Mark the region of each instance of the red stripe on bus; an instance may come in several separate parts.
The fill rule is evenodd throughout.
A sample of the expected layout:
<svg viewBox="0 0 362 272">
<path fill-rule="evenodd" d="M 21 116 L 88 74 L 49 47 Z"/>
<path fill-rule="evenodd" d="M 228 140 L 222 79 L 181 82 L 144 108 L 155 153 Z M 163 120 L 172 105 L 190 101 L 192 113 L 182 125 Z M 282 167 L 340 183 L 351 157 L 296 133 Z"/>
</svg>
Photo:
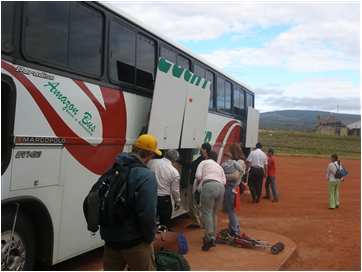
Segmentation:
<svg viewBox="0 0 362 272">
<path fill-rule="evenodd" d="M 233 143 L 239 143 L 240 145 L 240 140 L 241 128 L 239 123 L 235 120 L 231 120 L 226 124 L 217 137 L 215 143 L 213 147 L 213 149 L 218 155 L 223 145 L 223 143 L 224 145 L 223 154 L 227 151 L 228 144 L 229 145 Z M 231 128 L 232 128 L 232 130 L 229 134 L 228 138 L 226 139 L 225 144 L 224 143 L 224 141 L 226 136 Z M 222 162 L 222 158 L 221 156 L 221 160 Z M 238 124 L 235 126 L 233 125 Z M 231 127 L 234 126 L 233 128 Z"/>
<path fill-rule="evenodd" d="M 26 89 L 33 98 L 37 104 L 58 138 L 75 138 L 80 145 L 65 144 L 65 148 L 69 151 L 76 160 L 89 170 L 96 174 L 103 174 L 113 163 L 116 155 L 123 150 L 125 141 L 127 122 L 126 110 L 123 92 L 109 88 L 101 87 L 101 91 L 105 104 L 106 109 L 99 112 L 101 118 L 103 130 L 102 136 L 102 143 L 93 146 L 73 132 L 73 131 L 62 119 L 33 83 L 24 75 L 16 71 L 15 67 L 3 61 L 1 66 L 22 83 Z M 89 95 L 90 91 L 84 86 L 88 91 L 81 90 L 90 98 L 93 103 L 97 101 L 93 95 Z M 106 139 L 118 138 L 119 144 L 109 144 Z"/>
</svg>

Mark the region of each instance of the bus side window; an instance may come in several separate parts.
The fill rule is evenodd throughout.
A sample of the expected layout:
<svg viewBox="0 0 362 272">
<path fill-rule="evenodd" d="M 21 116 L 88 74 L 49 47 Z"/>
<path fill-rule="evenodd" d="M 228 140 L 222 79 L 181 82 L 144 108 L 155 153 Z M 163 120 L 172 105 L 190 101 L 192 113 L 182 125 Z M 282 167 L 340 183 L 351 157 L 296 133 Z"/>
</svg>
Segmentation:
<svg viewBox="0 0 362 272">
<path fill-rule="evenodd" d="M 160 52 L 160 56 L 167 59 L 168 60 L 174 63 L 176 63 L 176 54 L 173 50 L 166 48 L 168 47 L 162 46 Z"/>
<path fill-rule="evenodd" d="M 246 97 L 247 99 L 246 103 L 247 101 L 247 107 L 254 107 L 254 100 L 252 95 L 248 93 L 247 93 Z"/>
<path fill-rule="evenodd" d="M 154 85 L 155 65 L 156 50 L 155 49 L 155 42 L 152 40 L 138 33 L 137 40 L 136 66 L 136 84 L 141 87 L 151 90 L 153 90 Z"/>
<path fill-rule="evenodd" d="M 176 61 L 177 65 L 181 66 L 183 68 L 190 70 L 190 60 L 180 55 L 177 55 L 177 59 Z"/>
<path fill-rule="evenodd" d="M 225 108 L 224 106 L 225 111 L 232 113 L 231 112 L 231 96 L 232 94 L 231 83 L 227 81 L 225 81 Z"/>
<path fill-rule="evenodd" d="M 110 34 L 110 64 L 109 71 L 111 80 L 117 82 L 121 81 L 133 84 L 135 80 L 135 40 L 136 36 L 134 32 L 128 28 L 112 20 Z"/>
<path fill-rule="evenodd" d="M 23 39 L 24 43 L 24 51 L 26 55 L 36 60 L 58 66 L 63 67 L 67 66 L 67 50 L 69 34 L 68 36 L 69 8 L 69 2 L 25 2 L 24 21 L 25 25 L 24 30 L 24 35 Z"/>
<path fill-rule="evenodd" d="M 209 109 L 213 109 L 215 107 L 214 102 L 214 74 L 211 72 L 207 70 L 206 73 L 206 79 L 211 82 L 210 89 L 209 107 Z"/>
<path fill-rule="evenodd" d="M 25 56 L 40 62 L 48 64 L 55 67 L 92 76 L 99 77 L 102 71 L 103 41 L 103 25 L 104 21 L 102 13 L 85 4 L 76 2 L 30 2 L 25 3 L 24 22 L 24 50 Z"/>
<path fill-rule="evenodd" d="M 14 47 L 14 25 L 15 11 L 15 7 L 16 3 L 14 2 L 3 2 L 5 1 L 1 2 L 1 47 L 2 51 L 8 53 L 12 52 L 12 51 Z"/>
<path fill-rule="evenodd" d="M 196 64 L 194 66 L 194 74 L 195 74 L 203 78 L 205 78 L 205 72 L 206 72 L 204 68 Z"/>
<path fill-rule="evenodd" d="M 217 109 L 219 110 L 223 110 L 225 105 L 225 89 L 224 91 L 225 86 L 224 79 L 217 77 Z"/>
<path fill-rule="evenodd" d="M 244 116 L 244 107 L 245 109 L 244 102 L 244 93 L 238 85 L 234 85 L 234 96 L 233 111 L 236 115 L 243 116 Z"/>
<path fill-rule="evenodd" d="M 69 43 L 69 59 L 68 64 L 72 69 L 91 75 L 100 76 L 102 72 L 103 41 L 103 17 L 101 13 L 94 9 L 88 6 L 78 2 L 73 2 L 71 5 Z"/>
</svg>

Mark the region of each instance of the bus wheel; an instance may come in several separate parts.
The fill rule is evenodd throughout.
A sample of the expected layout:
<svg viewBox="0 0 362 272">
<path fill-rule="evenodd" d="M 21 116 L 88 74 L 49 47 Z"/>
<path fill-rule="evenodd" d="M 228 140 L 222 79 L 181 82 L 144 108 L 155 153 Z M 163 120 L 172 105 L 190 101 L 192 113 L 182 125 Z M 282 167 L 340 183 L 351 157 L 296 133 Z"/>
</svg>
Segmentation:
<svg viewBox="0 0 362 272">
<path fill-rule="evenodd" d="M 12 236 L 12 231 L 14 215 L 10 214 L 2 214 L 1 231 L 1 270 L 33 270 L 34 263 L 35 257 L 35 247 L 33 230 L 32 225 L 28 219 L 23 215 L 20 212 L 17 217 L 15 228 L 13 235 Z"/>
</svg>

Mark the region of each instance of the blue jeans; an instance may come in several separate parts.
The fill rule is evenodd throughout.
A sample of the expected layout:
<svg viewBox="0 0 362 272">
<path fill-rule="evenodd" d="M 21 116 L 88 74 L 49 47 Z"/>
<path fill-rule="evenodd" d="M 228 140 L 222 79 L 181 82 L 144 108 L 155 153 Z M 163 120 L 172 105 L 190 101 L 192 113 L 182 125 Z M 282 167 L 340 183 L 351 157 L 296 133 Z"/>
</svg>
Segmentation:
<svg viewBox="0 0 362 272">
<path fill-rule="evenodd" d="M 236 196 L 234 192 L 233 194 L 233 187 L 234 189 L 233 183 L 227 183 L 225 187 L 224 204 L 224 210 L 228 215 L 229 221 L 228 230 L 229 228 L 229 233 L 233 235 L 239 235 L 240 233 L 240 228 L 239 219 L 235 212 L 234 205 L 235 198 Z"/>
</svg>

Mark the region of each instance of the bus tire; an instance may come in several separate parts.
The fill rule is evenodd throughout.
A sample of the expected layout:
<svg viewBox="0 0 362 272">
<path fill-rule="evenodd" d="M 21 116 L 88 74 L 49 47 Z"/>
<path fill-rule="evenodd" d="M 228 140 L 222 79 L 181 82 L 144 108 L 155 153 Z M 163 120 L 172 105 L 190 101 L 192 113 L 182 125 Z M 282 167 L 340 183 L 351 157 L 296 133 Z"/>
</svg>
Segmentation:
<svg viewBox="0 0 362 272">
<path fill-rule="evenodd" d="M 1 261 L 1 270 L 33 270 L 35 261 L 35 244 L 33 226 L 30 221 L 25 215 L 20 212 L 17 217 L 17 221 L 15 226 L 14 237 L 13 242 L 10 241 L 13 223 L 15 217 L 14 213 L 10 212 L 2 213 L 1 232 L 1 244 L 2 248 Z"/>
</svg>

